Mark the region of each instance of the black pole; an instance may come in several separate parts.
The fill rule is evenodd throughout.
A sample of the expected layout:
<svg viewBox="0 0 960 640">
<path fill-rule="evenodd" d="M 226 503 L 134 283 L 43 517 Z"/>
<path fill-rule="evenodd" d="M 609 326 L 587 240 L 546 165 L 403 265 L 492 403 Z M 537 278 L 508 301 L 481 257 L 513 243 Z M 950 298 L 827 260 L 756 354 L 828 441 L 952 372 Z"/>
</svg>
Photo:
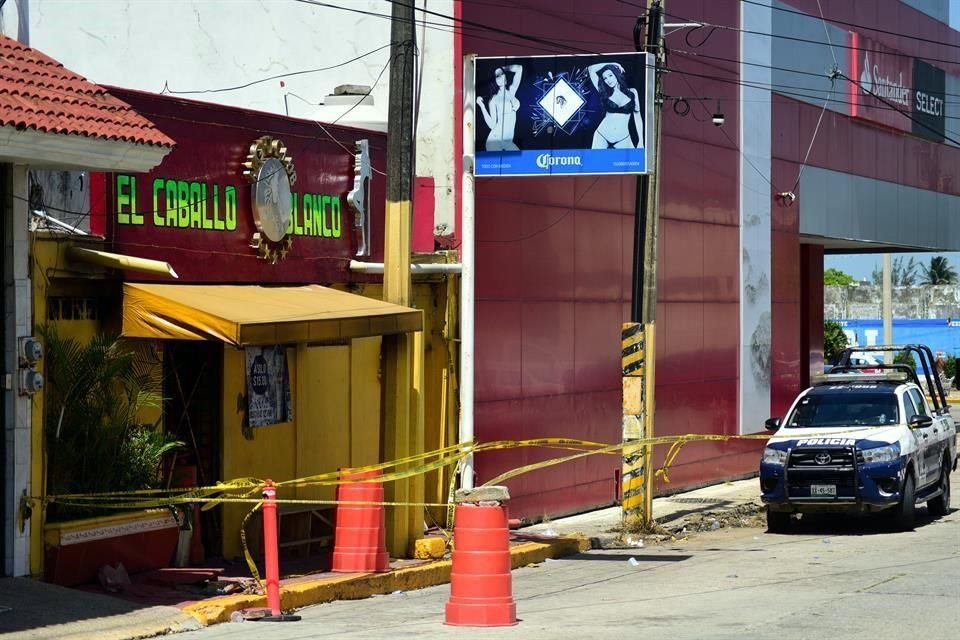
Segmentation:
<svg viewBox="0 0 960 640">
<path fill-rule="evenodd" d="M 648 226 L 650 187 L 649 173 L 637 177 L 635 208 L 634 253 L 632 277 L 631 322 L 644 322 L 643 296 L 645 265 L 649 257 L 646 253 Z M 662 10 L 659 0 L 651 4 L 646 21 L 647 25 L 647 41 L 645 46 L 637 45 L 637 50 L 656 53 L 659 43 L 659 35 L 661 30 Z M 647 126 L 650 126 L 650 118 L 651 114 L 647 114 Z M 657 68 L 654 76 L 658 78 L 660 72 Z M 638 28 L 643 19 L 638 18 Z"/>
</svg>

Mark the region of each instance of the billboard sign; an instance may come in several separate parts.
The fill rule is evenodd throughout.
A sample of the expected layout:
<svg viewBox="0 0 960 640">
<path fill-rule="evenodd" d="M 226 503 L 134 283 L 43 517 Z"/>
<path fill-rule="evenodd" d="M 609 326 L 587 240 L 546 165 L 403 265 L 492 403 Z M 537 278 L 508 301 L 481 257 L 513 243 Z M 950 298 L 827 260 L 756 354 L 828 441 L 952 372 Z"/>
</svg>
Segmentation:
<svg viewBox="0 0 960 640">
<path fill-rule="evenodd" d="M 641 174 L 652 170 L 650 149 L 653 140 L 654 56 L 647 53 L 622 53 L 618 54 L 477 58 L 475 64 L 475 176 L 533 176 L 556 175 Z"/>
<path fill-rule="evenodd" d="M 151 172 L 101 174 L 91 178 L 91 229 L 106 236 L 113 252 L 170 262 L 184 282 L 222 283 L 322 283 L 354 281 L 348 262 L 360 252 L 375 261 L 382 260 L 384 181 L 369 180 L 369 165 L 384 166 L 386 141 L 384 135 L 326 124 L 323 130 L 313 122 L 119 89 L 114 94 L 135 108 L 178 144 Z M 158 279 L 150 274 L 137 274 L 136 280 Z"/>
<path fill-rule="evenodd" d="M 912 131 L 912 123 L 908 115 L 912 115 L 913 60 L 875 41 L 853 31 L 851 35 L 851 77 L 857 81 L 851 84 L 851 115 L 905 131 Z"/>
<path fill-rule="evenodd" d="M 937 142 L 943 142 L 945 131 L 945 112 L 946 77 L 944 70 L 918 59 L 913 60 L 913 109 L 914 121 L 912 125 L 912 134 Z"/>
</svg>

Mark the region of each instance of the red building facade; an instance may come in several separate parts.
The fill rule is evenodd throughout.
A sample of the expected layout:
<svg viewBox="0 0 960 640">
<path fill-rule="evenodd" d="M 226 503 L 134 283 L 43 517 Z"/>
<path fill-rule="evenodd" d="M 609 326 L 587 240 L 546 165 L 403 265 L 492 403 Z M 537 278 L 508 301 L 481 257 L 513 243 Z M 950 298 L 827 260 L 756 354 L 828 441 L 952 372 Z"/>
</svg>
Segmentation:
<svg viewBox="0 0 960 640">
<path fill-rule="evenodd" d="M 657 325 L 656 434 L 733 434 L 763 431 L 763 424 L 741 424 L 742 219 L 741 184 L 746 170 L 740 151 L 756 126 L 770 126 L 768 170 L 770 282 L 769 405 L 755 410 L 781 416 L 798 391 L 822 365 L 822 276 L 824 251 L 836 246 L 805 231 L 800 221 L 806 214 L 800 168 L 810 146 L 807 168 L 813 180 L 822 175 L 811 167 L 854 180 L 880 181 L 951 196 L 957 195 L 960 149 L 910 134 L 910 126 L 895 128 L 851 114 L 844 96 L 828 110 L 772 87 L 767 121 L 743 123 L 742 3 L 730 1 L 671 0 L 667 22 L 702 21 L 718 28 L 667 37 L 672 50 L 663 92 L 670 98 L 687 97 L 691 111 L 684 117 L 668 99 L 663 111 Z M 620 438 L 619 324 L 629 319 L 636 178 L 610 177 L 478 179 L 476 186 L 477 249 L 476 376 L 475 430 L 478 440 L 556 436 L 616 443 Z M 576 0 L 527 0 L 503 7 L 482 3 L 456 3 L 463 24 L 482 23 L 509 33 L 463 28 L 455 58 L 461 54 L 510 55 L 631 51 L 634 20 L 646 9 L 616 2 L 593 3 L 588 10 Z M 514 512 L 531 518 L 615 502 L 619 457 L 596 456 L 522 476 L 510 482 Z M 956 49 L 872 31 L 877 28 L 960 45 L 957 32 L 920 11 L 899 2 L 835 2 L 824 7 L 831 29 L 860 31 L 902 54 L 934 60 L 957 60 Z M 751 474 L 757 469 L 758 443 L 732 441 L 688 444 L 669 472 L 670 484 L 657 480 L 657 493 Z M 553 453 L 510 450 L 477 456 L 479 481 Z M 790 38 L 774 38 L 766 69 L 789 54 Z M 800 11 L 819 18 L 817 2 L 798 0 L 771 12 Z M 872 236 L 862 229 L 844 247 L 852 251 Z M 724 127 L 714 127 L 709 117 L 718 104 L 726 115 Z M 852 65 L 850 49 L 838 42 L 841 59 Z M 958 74 L 957 65 L 935 62 L 949 74 Z M 775 35 L 780 21 L 793 15 L 785 12 L 771 24 Z M 509 35 L 518 32 L 540 39 L 536 42 Z M 908 246 L 907 242 L 891 239 L 888 246 Z M 902 220 L 910 220 L 910 211 L 901 206 Z M 776 196 L 790 190 L 796 200 Z"/>
</svg>

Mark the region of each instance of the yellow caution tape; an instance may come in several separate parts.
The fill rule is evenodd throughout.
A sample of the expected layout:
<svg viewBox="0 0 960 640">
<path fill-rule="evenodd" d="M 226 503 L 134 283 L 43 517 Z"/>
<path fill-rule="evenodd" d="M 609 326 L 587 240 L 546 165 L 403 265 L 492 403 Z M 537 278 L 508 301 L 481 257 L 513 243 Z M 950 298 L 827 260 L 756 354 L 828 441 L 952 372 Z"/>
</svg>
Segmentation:
<svg viewBox="0 0 960 640">
<path fill-rule="evenodd" d="M 467 455 L 523 447 L 535 447 L 568 450 L 576 453 L 526 465 L 506 472 L 484 483 L 490 485 L 546 467 L 597 454 L 611 455 L 620 453 L 624 447 L 671 445 L 657 474 L 669 482 L 667 471 L 687 443 L 698 441 L 767 440 L 771 434 L 761 433 L 741 435 L 694 434 L 664 436 L 635 440 L 625 443 L 610 444 L 571 438 L 544 438 L 521 440 L 504 440 L 481 443 L 465 443 L 386 462 L 276 482 L 277 487 L 295 488 L 337 485 L 349 483 L 385 483 L 416 476 L 450 466 L 455 468 Z M 258 495 L 265 483 L 261 479 L 249 477 L 235 479 L 208 486 L 176 489 L 151 489 L 48 496 L 25 496 L 22 501 L 41 505 L 58 504 L 73 506 L 126 509 L 158 507 L 194 503 L 203 504 L 204 511 L 223 503 L 259 503 Z M 277 504 L 343 504 L 336 500 L 281 500 Z M 383 503 L 389 506 L 449 506 L 449 503 Z M 356 478 L 362 473 L 387 470 L 391 471 L 366 478 Z M 456 484 L 456 474 L 452 473 L 449 494 L 451 500 Z M 862 428 L 830 433 L 832 437 L 863 430 Z"/>
</svg>

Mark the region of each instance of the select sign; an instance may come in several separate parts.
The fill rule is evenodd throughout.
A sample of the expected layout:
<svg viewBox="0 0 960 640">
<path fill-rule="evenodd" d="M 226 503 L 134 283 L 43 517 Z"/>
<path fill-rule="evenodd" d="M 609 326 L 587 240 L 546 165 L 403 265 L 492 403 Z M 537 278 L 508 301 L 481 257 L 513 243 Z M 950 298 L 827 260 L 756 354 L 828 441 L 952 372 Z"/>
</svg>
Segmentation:
<svg viewBox="0 0 960 640">
<path fill-rule="evenodd" d="M 944 140 L 945 128 L 945 115 L 944 111 L 946 87 L 945 71 L 918 59 L 913 59 L 913 113 L 912 134 L 940 143 Z"/>
</svg>

